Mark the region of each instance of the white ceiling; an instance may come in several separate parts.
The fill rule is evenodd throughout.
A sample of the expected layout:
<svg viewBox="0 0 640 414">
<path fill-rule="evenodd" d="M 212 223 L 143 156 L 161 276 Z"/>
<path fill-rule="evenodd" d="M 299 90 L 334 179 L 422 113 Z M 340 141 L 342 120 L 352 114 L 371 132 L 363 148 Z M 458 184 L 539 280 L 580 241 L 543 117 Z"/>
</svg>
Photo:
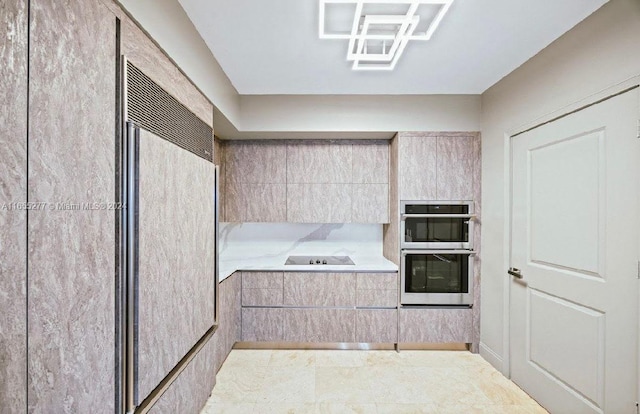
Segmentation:
<svg viewBox="0 0 640 414">
<path fill-rule="evenodd" d="M 410 42 L 393 72 L 353 71 L 346 57 L 348 41 L 318 39 L 318 0 L 179 0 L 185 10 L 240 95 L 338 94 L 480 94 L 596 10 L 609 0 L 455 0 L 432 39 L 426 42 Z"/>
</svg>

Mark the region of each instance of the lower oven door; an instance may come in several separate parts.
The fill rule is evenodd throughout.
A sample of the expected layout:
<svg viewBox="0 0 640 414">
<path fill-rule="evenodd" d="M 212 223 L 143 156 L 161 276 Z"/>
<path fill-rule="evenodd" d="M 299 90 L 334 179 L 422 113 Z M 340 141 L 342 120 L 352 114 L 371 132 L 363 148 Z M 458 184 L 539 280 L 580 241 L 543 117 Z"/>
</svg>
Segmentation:
<svg viewBox="0 0 640 414">
<path fill-rule="evenodd" d="M 459 250 L 403 250 L 401 262 L 401 304 L 406 305 L 473 305 L 473 262 L 475 253 L 471 251 Z"/>
</svg>

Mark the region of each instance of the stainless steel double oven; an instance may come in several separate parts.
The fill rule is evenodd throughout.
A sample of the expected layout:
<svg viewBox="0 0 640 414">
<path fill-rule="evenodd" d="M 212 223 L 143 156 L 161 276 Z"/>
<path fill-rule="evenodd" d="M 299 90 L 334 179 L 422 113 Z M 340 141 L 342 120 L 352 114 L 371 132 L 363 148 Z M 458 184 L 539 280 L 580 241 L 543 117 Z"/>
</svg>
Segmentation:
<svg viewBox="0 0 640 414">
<path fill-rule="evenodd" d="M 473 264 L 475 253 L 473 249 L 473 231 L 475 218 L 473 201 L 401 201 L 401 304 L 406 305 L 473 305 Z"/>
</svg>

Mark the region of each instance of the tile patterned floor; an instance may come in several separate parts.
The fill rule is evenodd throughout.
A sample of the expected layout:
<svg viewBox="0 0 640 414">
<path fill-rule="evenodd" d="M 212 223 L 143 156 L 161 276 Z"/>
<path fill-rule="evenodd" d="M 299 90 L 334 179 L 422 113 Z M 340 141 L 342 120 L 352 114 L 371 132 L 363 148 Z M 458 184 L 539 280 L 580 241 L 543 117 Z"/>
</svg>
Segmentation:
<svg viewBox="0 0 640 414">
<path fill-rule="evenodd" d="M 282 413 L 303 414 L 309 413 L 346 414 L 420 414 L 424 413 L 461 414 L 543 414 L 547 412 L 511 381 L 506 378 L 478 355 L 460 351 L 393 351 L 233 350 L 218 373 L 216 386 L 201 414 L 278 414 Z"/>
</svg>

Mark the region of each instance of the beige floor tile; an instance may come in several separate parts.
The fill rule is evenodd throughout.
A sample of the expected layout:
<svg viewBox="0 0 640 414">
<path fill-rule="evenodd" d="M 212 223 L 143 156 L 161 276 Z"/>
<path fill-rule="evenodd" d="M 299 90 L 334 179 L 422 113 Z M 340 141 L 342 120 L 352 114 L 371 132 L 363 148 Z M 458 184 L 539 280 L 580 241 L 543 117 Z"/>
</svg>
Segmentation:
<svg viewBox="0 0 640 414">
<path fill-rule="evenodd" d="M 233 350 L 228 356 L 223 365 L 224 366 L 245 366 L 249 367 L 260 366 L 266 366 L 268 365 L 273 351 L 269 350 L 248 350 L 240 349 L 238 350 Z"/>
<path fill-rule="evenodd" d="M 254 410 L 254 414 L 315 414 L 315 404 L 311 403 L 256 403 Z"/>
<path fill-rule="evenodd" d="M 314 352 L 299 350 L 273 350 L 269 362 L 269 366 L 290 367 L 306 367 L 315 366 L 315 361 L 316 357 Z"/>
<path fill-rule="evenodd" d="M 540 407 L 536 408 L 530 405 L 495 405 L 491 404 L 487 405 L 448 405 L 444 404 L 437 407 L 435 412 L 442 414 L 459 414 L 463 413 L 476 414 L 548 414 L 547 411 Z"/>
<path fill-rule="evenodd" d="M 288 402 L 303 403 L 315 403 L 315 397 L 316 382 L 315 373 L 315 367 L 269 367 L 265 375 L 262 387 L 258 393 L 257 402 L 290 403 Z"/>
<path fill-rule="evenodd" d="M 377 414 L 377 408 L 375 404 L 367 404 L 345 403 L 319 403 L 315 405 L 315 413 L 318 414 Z"/>
<path fill-rule="evenodd" d="M 546 414 L 545 410 L 516 385 L 497 371 L 481 357 L 467 352 L 445 351 L 316 351 L 259 351 L 233 350 L 217 376 L 217 384 L 205 409 L 215 412 L 244 412 L 252 414 L 291 413 L 356 413 L 407 414 L 413 413 L 462 414 Z"/>
<path fill-rule="evenodd" d="M 439 406 L 436 404 L 402 404 L 380 403 L 376 404 L 377 410 L 377 414 L 433 414 L 438 413 Z"/>
<path fill-rule="evenodd" d="M 251 414 L 255 413 L 255 403 L 208 403 L 199 414 Z"/>
<path fill-rule="evenodd" d="M 320 367 L 316 366 L 316 398 L 318 402 L 338 402 L 361 403 L 369 403 L 376 402 L 376 399 L 385 398 L 385 393 L 379 394 L 380 385 L 373 376 L 371 368 L 365 367 Z"/>
<path fill-rule="evenodd" d="M 368 351 L 350 350 L 332 351 L 334 350 L 314 350 L 316 365 L 318 367 L 359 367 L 365 365 Z"/>
<path fill-rule="evenodd" d="M 236 403 L 247 402 L 252 403 L 256 401 L 262 390 L 265 377 L 267 371 L 267 367 L 255 367 L 251 368 L 242 366 L 223 366 L 216 376 L 216 383 L 209 401 L 216 403 Z"/>
</svg>

